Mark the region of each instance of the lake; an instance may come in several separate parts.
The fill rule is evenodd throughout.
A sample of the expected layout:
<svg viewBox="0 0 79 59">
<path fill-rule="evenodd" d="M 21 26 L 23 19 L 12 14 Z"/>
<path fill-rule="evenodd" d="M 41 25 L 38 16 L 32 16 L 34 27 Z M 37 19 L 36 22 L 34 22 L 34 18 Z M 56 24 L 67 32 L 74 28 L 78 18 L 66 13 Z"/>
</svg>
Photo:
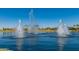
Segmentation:
<svg viewBox="0 0 79 59">
<path fill-rule="evenodd" d="M 77 32 L 73 32 L 72 31 L 71 36 L 65 37 L 64 38 L 58 37 L 56 33 L 55 32 L 49 33 L 41 33 L 37 35 L 33 36 L 31 36 L 31 37 L 26 34 L 28 33 L 25 33 L 25 36 L 27 37 L 23 38 L 14 38 L 14 33 L 11 33 L 7 32 L 9 33 L 3 32 L 5 33 L 0 33 L 0 48 L 4 48 L 14 51 L 79 51 L 79 33 Z"/>
</svg>

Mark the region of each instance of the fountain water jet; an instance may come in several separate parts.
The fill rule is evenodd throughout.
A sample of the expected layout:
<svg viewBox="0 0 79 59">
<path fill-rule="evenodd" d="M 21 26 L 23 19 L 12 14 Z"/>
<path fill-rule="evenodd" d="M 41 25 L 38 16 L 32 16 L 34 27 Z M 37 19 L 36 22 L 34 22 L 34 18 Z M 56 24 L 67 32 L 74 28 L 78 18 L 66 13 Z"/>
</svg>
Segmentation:
<svg viewBox="0 0 79 59">
<path fill-rule="evenodd" d="M 60 22 L 59 26 L 57 30 L 57 33 L 59 37 L 67 37 L 70 33 L 67 26 L 65 25 L 67 24 L 64 24 L 63 20 L 60 20 Z"/>
<path fill-rule="evenodd" d="M 20 19 L 17 27 L 16 30 L 16 37 L 19 38 L 23 38 L 24 36 L 24 30 L 21 23 L 21 21 Z"/>
<path fill-rule="evenodd" d="M 34 20 L 33 12 L 33 8 L 29 13 L 29 24 L 28 33 L 33 34 L 38 34 L 38 26 L 35 19 Z"/>
</svg>

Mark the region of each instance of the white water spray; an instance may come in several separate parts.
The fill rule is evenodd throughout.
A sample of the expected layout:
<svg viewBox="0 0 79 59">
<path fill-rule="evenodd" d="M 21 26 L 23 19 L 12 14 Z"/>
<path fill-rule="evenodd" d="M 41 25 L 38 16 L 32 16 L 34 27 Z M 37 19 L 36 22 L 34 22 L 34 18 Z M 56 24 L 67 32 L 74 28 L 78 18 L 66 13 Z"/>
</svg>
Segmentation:
<svg viewBox="0 0 79 59">
<path fill-rule="evenodd" d="M 65 23 L 61 20 L 58 22 L 60 23 L 58 28 L 57 31 L 58 36 L 63 37 L 65 37 L 69 35 L 70 33 L 67 26 L 65 25 L 67 24 L 63 24 Z"/>
<path fill-rule="evenodd" d="M 18 25 L 16 29 L 16 37 L 19 38 L 23 38 L 24 36 L 24 30 L 21 23 L 21 20 L 19 20 Z"/>
<path fill-rule="evenodd" d="M 33 10 L 33 8 L 29 13 L 29 24 L 28 33 L 37 34 L 38 32 L 38 26 L 35 19 L 34 20 Z"/>
</svg>

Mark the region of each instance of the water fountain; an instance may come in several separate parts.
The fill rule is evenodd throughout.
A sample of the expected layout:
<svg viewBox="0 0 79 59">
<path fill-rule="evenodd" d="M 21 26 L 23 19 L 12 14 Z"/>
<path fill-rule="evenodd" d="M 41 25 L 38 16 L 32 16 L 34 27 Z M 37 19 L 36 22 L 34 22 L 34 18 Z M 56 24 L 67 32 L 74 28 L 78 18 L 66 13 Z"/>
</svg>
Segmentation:
<svg viewBox="0 0 79 59">
<path fill-rule="evenodd" d="M 33 8 L 29 13 L 29 24 L 28 33 L 33 34 L 38 34 L 38 26 L 35 19 L 34 20 L 33 12 Z"/>
<path fill-rule="evenodd" d="M 24 30 L 21 23 L 21 21 L 20 19 L 17 27 L 16 30 L 16 37 L 19 38 L 24 38 Z"/>
<path fill-rule="evenodd" d="M 65 25 L 67 24 L 64 24 L 63 20 L 60 20 L 60 22 L 59 26 L 57 30 L 57 33 L 59 37 L 67 37 L 70 33 L 67 26 Z"/>
</svg>

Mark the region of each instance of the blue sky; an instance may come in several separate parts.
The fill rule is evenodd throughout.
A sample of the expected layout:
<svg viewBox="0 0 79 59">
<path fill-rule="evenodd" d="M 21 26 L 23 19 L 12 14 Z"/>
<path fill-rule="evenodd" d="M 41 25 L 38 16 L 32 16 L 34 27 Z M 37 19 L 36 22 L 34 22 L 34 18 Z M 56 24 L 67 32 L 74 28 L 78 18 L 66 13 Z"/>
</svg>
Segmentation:
<svg viewBox="0 0 79 59">
<path fill-rule="evenodd" d="M 58 23 L 60 19 L 64 19 L 62 20 L 69 26 L 71 26 L 75 24 L 79 24 L 79 9 L 78 8 L 0 8 L 0 28 L 7 27 L 16 27 L 17 24 L 19 19 L 23 20 L 22 21 L 23 26 L 24 25 L 27 24 L 28 26 L 29 17 L 29 13 L 31 9 L 35 10 L 34 11 L 34 14 L 33 12 L 35 19 L 41 28 L 42 27 L 57 27 L 59 23 Z"/>
</svg>

